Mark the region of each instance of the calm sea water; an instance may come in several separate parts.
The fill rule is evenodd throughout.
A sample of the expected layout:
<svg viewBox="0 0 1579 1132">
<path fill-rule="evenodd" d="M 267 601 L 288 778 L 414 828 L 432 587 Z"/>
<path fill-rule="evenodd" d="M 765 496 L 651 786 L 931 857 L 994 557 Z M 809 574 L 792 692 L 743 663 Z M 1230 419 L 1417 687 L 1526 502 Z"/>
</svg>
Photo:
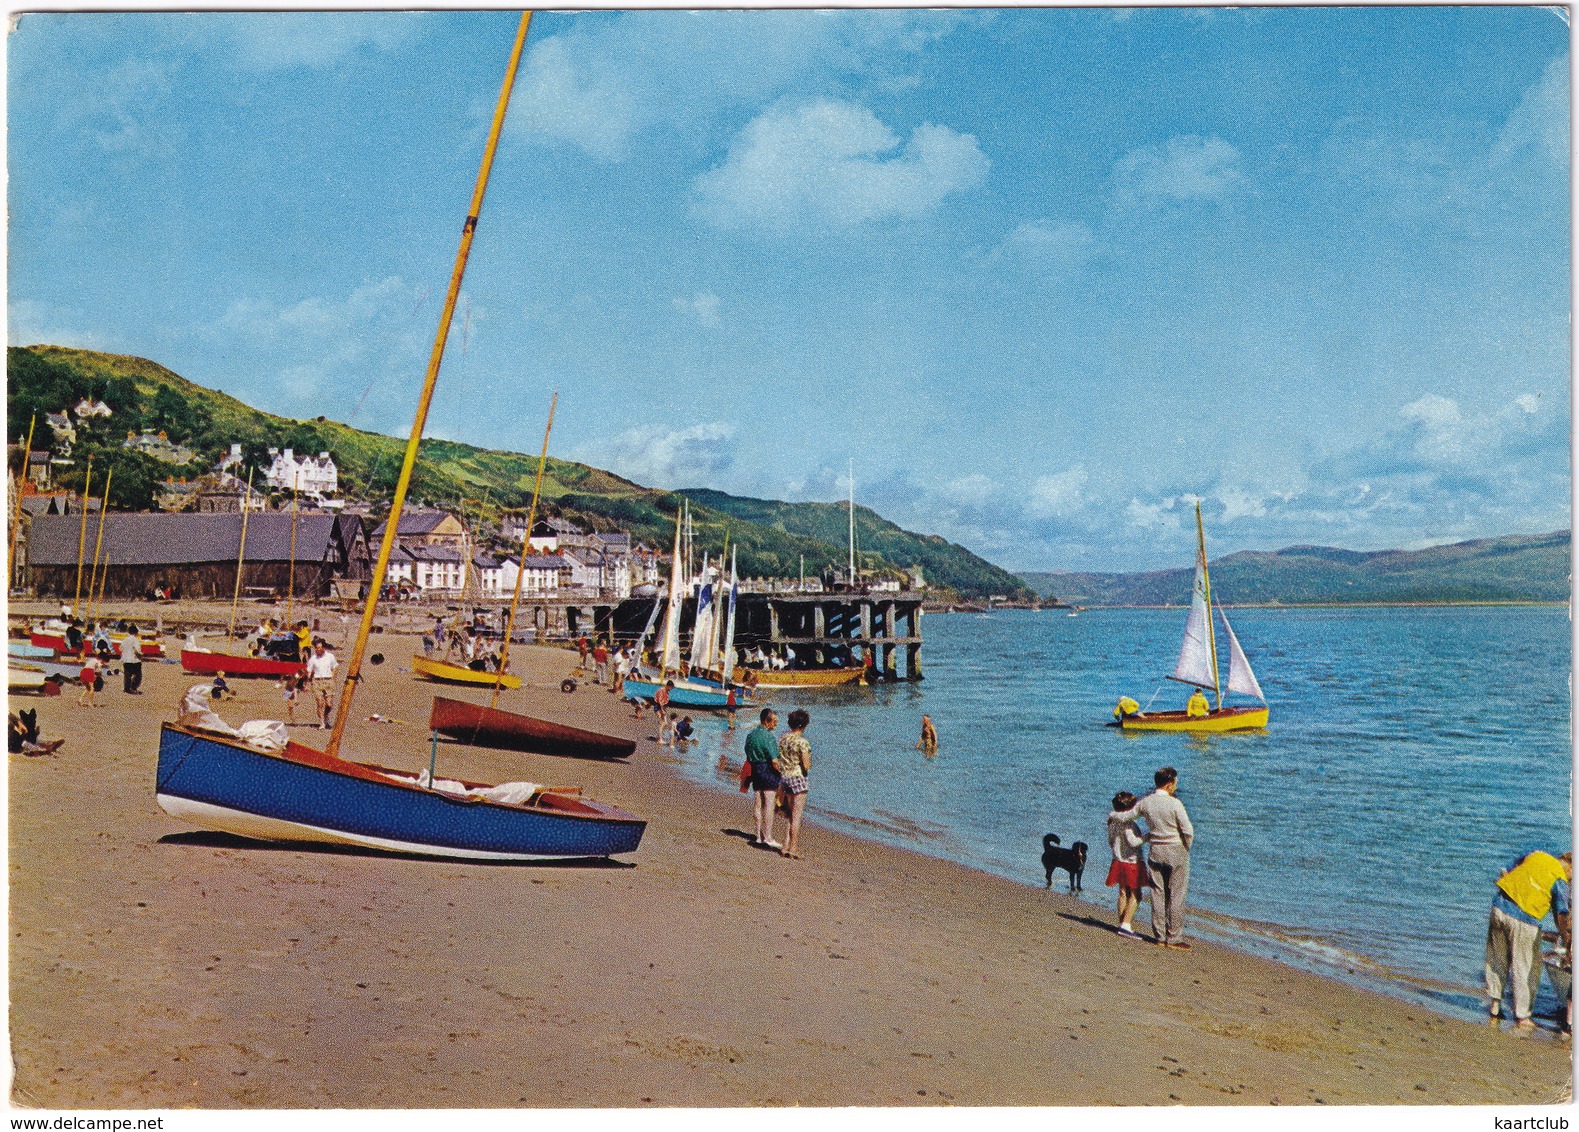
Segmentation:
<svg viewBox="0 0 1579 1132">
<path fill-rule="evenodd" d="M 1104 821 L 1113 792 L 1150 790 L 1153 769 L 1172 764 L 1197 831 L 1190 885 L 1193 931 L 1458 1013 L 1476 1011 L 1488 902 L 1499 867 L 1530 848 L 1566 849 L 1571 845 L 1570 634 L 1568 612 L 1559 608 L 1238 610 L 1233 623 L 1272 706 L 1267 731 L 1217 736 L 1126 734 L 1103 725 L 1121 693 L 1162 707 L 1182 707 L 1187 689 L 1160 679 L 1177 657 L 1183 610 L 1026 611 L 926 616 L 925 682 L 860 690 L 776 693 L 772 703 L 809 710 L 815 763 L 810 807 L 817 821 L 1041 886 L 1040 839 L 1045 831 L 1090 845 L 1086 899 L 1110 907 Z M 686 754 L 688 774 L 730 787 L 747 727 L 743 712 L 739 732 L 699 717 L 701 741 Z M 914 749 L 922 712 L 933 716 L 942 740 L 935 758 Z"/>
</svg>

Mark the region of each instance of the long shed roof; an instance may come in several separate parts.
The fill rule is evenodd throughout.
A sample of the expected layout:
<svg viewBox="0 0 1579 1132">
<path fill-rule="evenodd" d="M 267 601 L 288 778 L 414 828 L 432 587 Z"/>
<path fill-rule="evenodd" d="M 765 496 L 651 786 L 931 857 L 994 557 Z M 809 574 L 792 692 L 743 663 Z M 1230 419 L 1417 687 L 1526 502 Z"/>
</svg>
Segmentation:
<svg viewBox="0 0 1579 1132">
<path fill-rule="evenodd" d="M 243 517 L 240 513 L 111 513 L 105 517 L 102 553 L 113 566 L 176 565 L 235 561 L 238 555 Z M 295 516 L 295 560 L 317 562 L 328 558 L 332 542 L 348 548 L 355 544 L 357 520 L 353 517 L 313 513 Z M 33 566 L 76 565 L 81 517 L 44 515 L 33 518 L 28 558 Z M 291 558 L 292 516 L 285 512 L 252 514 L 247 523 L 245 559 L 249 562 L 287 561 Z M 91 546 L 97 539 L 97 521 L 90 521 L 87 541 Z"/>
</svg>

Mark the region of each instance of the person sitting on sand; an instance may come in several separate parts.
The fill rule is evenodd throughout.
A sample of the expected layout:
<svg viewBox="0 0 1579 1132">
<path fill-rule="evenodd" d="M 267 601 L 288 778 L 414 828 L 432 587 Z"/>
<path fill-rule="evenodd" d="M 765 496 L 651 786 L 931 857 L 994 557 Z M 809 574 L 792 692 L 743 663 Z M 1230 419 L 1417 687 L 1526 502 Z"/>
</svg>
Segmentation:
<svg viewBox="0 0 1579 1132">
<path fill-rule="evenodd" d="M 1202 689 L 1197 687 L 1188 701 L 1186 707 L 1186 714 L 1188 718 L 1205 718 L 1210 712 L 1209 703 Z"/>
<path fill-rule="evenodd" d="M 1146 839 L 1132 824 L 1121 817 L 1133 809 L 1137 801 L 1136 795 L 1122 790 L 1112 798 L 1112 808 L 1107 821 L 1107 833 L 1113 859 L 1106 881 L 1107 886 L 1118 888 L 1117 912 L 1119 919 L 1118 932 L 1126 937 L 1139 938 L 1132 926 L 1132 919 L 1139 906 L 1142 890 L 1149 884 L 1142 850 Z"/>
<path fill-rule="evenodd" d="M 64 738 L 41 743 L 36 709 L 22 712 L 20 717 L 14 713 L 8 713 L 8 749 L 10 753 L 20 753 L 30 756 L 52 754 L 64 744 Z"/>
<path fill-rule="evenodd" d="M 929 756 L 937 752 L 938 739 L 935 727 L 929 715 L 923 714 L 921 724 L 921 731 L 920 738 L 916 746 Z"/>
<path fill-rule="evenodd" d="M 1571 951 L 1570 887 L 1572 878 L 1572 852 L 1557 857 L 1535 850 L 1512 862 L 1500 873 L 1492 903 L 1485 950 L 1484 982 L 1492 1020 L 1501 1019 L 1505 987 L 1510 981 L 1515 1025 L 1517 1030 L 1533 1030 L 1532 1007 L 1543 969 L 1540 956 L 1541 922 L 1549 912 L 1556 922 L 1564 952 Z"/>
</svg>

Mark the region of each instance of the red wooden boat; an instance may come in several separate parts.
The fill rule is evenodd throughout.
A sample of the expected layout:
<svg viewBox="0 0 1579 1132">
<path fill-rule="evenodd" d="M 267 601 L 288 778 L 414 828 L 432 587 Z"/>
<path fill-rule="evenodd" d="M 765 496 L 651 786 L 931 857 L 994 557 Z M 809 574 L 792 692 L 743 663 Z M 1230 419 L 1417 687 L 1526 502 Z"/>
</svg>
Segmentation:
<svg viewBox="0 0 1579 1132">
<path fill-rule="evenodd" d="M 183 670 L 190 674 L 213 675 L 223 672 L 227 676 L 250 676 L 276 678 L 295 674 L 304 667 L 300 662 L 279 660 L 266 657 L 256 657 L 182 648 L 181 659 Z"/>
<path fill-rule="evenodd" d="M 558 724 L 515 713 L 436 696 L 430 714 L 430 729 L 474 745 L 533 753 L 588 758 L 608 759 L 629 757 L 637 747 L 634 741 Z"/>
<path fill-rule="evenodd" d="M 30 633 L 30 643 L 38 647 L 49 648 L 58 653 L 70 653 L 64 634 L 34 632 Z M 163 657 L 164 649 L 161 641 L 155 638 L 139 637 L 140 655 L 144 657 Z M 117 649 L 125 634 L 113 633 L 111 637 L 112 643 Z M 92 638 L 85 636 L 85 642 L 91 646 Z"/>
</svg>

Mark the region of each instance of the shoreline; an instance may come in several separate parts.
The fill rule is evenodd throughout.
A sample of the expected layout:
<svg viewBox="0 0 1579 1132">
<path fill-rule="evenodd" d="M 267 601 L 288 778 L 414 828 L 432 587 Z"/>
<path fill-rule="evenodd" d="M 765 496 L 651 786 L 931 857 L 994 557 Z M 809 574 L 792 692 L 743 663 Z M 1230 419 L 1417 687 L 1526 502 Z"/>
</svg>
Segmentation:
<svg viewBox="0 0 1579 1132">
<path fill-rule="evenodd" d="M 1106 908 L 818 823 L 814 790 L 799 863 L 746 846 L 749 800 L 692 780 L 617 698 L 590 684 L 567 696 L 556 689 L 576 656 L 558 648 L 511 650 L 527 685 L 502 706 L 638 739 L 628 765 L 441 747 L 452 773 L 492 781 L 522 778 L 577 784 L 650 820 L 643 846 L 618 866 L 499 867 L 253 843 L 192 830 L 157 810 L 149 776 L 158 723 L 190 682 L 175 664 L 145 663 L 145 697 L 126 698 L 112 682 L 95 710 L 75 708 L 74 697 L 12 700 L 38 709 L 47 735 L 68 738 L 58 758 L 11 758 L 13 1104 L 46 1107 L 595 1107 L 787 1105 L 1384 1104 L 1560 1103 L 1571 1090 L 1569 1047 L 1544 1033 L 1524 1040 L 1210 941 L 1178 954 L 1115 936 Z M 346 748 L 352 757 L 426 764 L 424 729 L 367 723 L 369 714 L 420 720 L 436 687 L 402 673 L 416 640 L 386 633 L 379 645 L 389 656 L 359 694 Z M 281 714 L 273 684 L 251 681 L 221 713 L 232 722 Z M 323 733 L 296 727 L 292 735 L 310 744 Z"/>
</svg>

